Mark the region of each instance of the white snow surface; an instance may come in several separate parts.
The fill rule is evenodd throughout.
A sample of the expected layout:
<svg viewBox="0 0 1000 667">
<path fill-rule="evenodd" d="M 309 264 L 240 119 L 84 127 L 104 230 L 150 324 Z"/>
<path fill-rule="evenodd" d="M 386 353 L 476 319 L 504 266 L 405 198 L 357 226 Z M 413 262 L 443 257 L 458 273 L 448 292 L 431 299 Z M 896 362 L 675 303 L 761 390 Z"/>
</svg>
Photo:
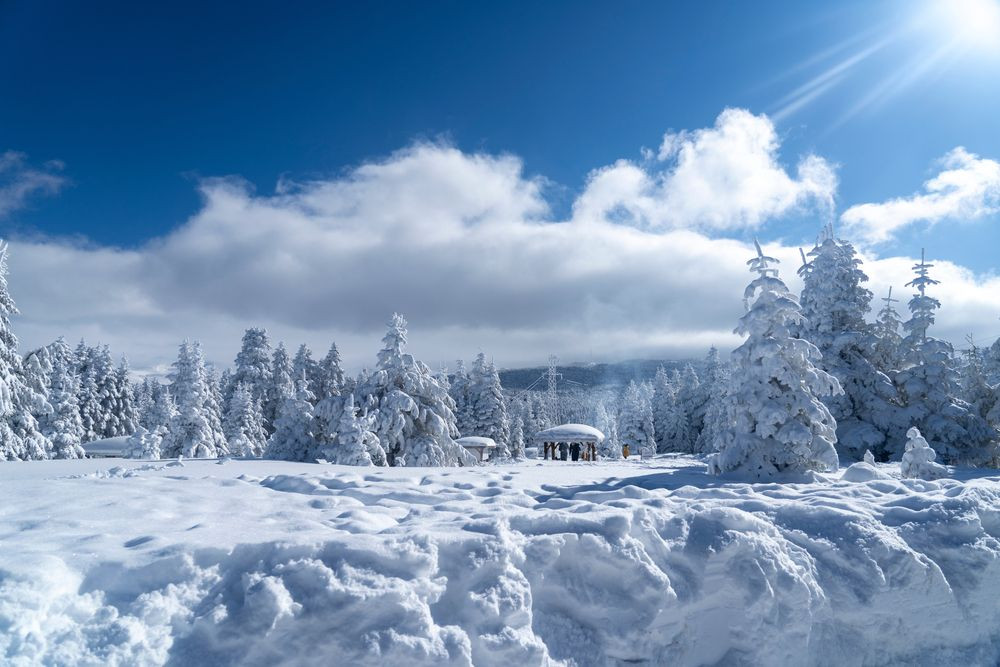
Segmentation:
<svg viewBox="0 0 1000 667">
<path fill-rule="evenodd" d="M 605 436 L 603 432 L 594 427 L 587 425 L 570 423 L 572 424 L 563 424 L 545 429 L 535 434 L 534 439 L 539 442 L 547 440 L 554 441 L 563 440 L 603 442 Z"/>
<path fill-rule="evenodd" d="M 138 461 L 105 459 L 0 464 L 0 663 L 7 665 L 367 665 L 709 665 L 997 664 L 1000 653 L 1000 480 L 993 471 L 951 470 L 955 478 L 930 481 L 900 479 L 898 465 L 876 464 L 868 482 L 847 482 L 834 473 L 796 482 L 753 484 L 708 475 L 699 459 L 669 455 L 646 461 L 576 463 L 531 461 L 471 468 L 365 468 L 255 460 Z"/>
</svg>

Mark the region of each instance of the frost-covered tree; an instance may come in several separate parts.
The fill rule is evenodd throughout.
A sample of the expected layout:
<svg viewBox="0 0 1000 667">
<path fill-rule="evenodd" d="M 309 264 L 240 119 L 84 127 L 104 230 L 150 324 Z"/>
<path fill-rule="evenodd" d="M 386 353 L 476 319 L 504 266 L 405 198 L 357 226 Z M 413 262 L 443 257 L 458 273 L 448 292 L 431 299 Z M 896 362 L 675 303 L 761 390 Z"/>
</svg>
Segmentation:
<svg viewBox="0 0 1000 667">
<path fill-rule="evenodd" d="M 961 398 L 966 402 L 972 412 L 987 421 L 994 430 L 1000 425 L 994 418 L 1000 413 L 1000 386 L 990 385 L 986 378 L 984 366 L 984 354 L 970 341 L 970 348 L 965 351 L 965 362 L 960 371 Z"/>
<path fill-rule="evenodd" d="M 406 322 L 400 314 L 394 314 L 383 342 L 375 370 L 358 390 L 358 396 L 370 397 L 377 406 L 375 430 L 392 466 L 430 466 L 474 465 L 475 461 L 454 439 L 458 434 L 454 414 L 454 400 L 435 378 L 428 367 L 404 351 L 407 340 Z"/>
<path fill-rule="evenodd" d="M 627 445 L 632 453 L 639 454 L 647 451 L 656 452 L 656 446 L 652 410 L 647 396 L 639 384 L 632 380 L 628 386 L 623 397 L 618 422 L 619 436 L 623 445 Z"/>
<path fill-rule="evenodd" d="M 486 361 L 485 354 L 480 353 L 475 361 L 468 392 L 473 421 L 472 427 L 463 435 L 472 435 L 491 438 L 499 445 L 491 458 L 498 460 L 510 459 L 511 454 L 509 445 L 510 435 L 510 425 L 506 402 L 498 371 L 492 361 Z"/>
<path fill-rule="evenodd" d="M 728 364 L 722 363 L 717 349 L 713 346 L 709 351 L 706 362 L 705 380 L 700 387 L 702 392 L 703 402 L 701 409 L 701 423 L 694 449 L 695 452 L 706 453 L 715 451 L 715 445 L 722 430 L 727 427 L 726 421 L 726 397 L 729 385 L 730 374 Z"/>
<path fill-rule="evenodd" d="M 319 377 L 317 384 L 317 400 L 321 401 L 329 396 L 339 396 L 349 389 L 349 383 L 342 368 L 341 357 L 336 343 L 332 343 L 327 354 L 319 363 L 318 373 Z"/>
<path fill-rule="evenodd" d="M 598 456 L 603 459 L 616 460 L 623 458 L 622 444 L 619 437 L 617 416 L 614 411 L 609 409 L 604 400 L 600 400 L 595 403 L 593 422 L 598 430 L 604 434 L 605 439 L 598 447 Z"/>
<path fill-rule="evenodd" d="M 702 423 L 707 400 L 702 382 L 692 364 L 687 363 L 681 371 L 676 389 L 676 402 L 684 413 L 688 426 L 688 430 L 684 438 L 683 451 L 693 451 Z"/>
<path fill-rule="evenodd" d="M 748 337 L 733 353 L 733 371 L 727 409 L 729 428 L 720 435 L 718 452 L 710 459 L 710 468 L 716 472 L 737 471 L 750 477 L 765 478 L 781 473 L 801 473 L 813 470 L 825 471 L 838 469 L 838 460 L 834 445 L 836 441 L 836 422 L 820 398 L 841 391 L 837 379 L 815 366 L 822 356 L 814 344 L 795 335 L 803 320 L 799 304 L 771 265 L 777 263 L 776 259 L 766 256 L 756 242 L 757 256 L 747 262 L 751 271 L 758 274 L 745 290 L 744 297 L 747 309 L 734 332 Z"/>
<path fill-rule="evenodd" d="M 901 460 L 900 472 L 903 478 L 917 478 L 927 480 L 932 480 L 946 477 L 948 473 L 947 469 L 942 465 L 935 463 L 936 453 L 916 427 L 911 427 L 907 433 L 907 440 Z"/>
<path fill-rule="evenodd" d="M 657 451 L 661 452 L 667 451 L 663 436 L 668 432 L 667 424 L 673 410 L 676 399 L 676 391 L 665 368 L 661 364 L 658 368 L 654 378 L 653 385 L 654 391 L 652 404 L 654 427 Z"/>
<path fill-rule="evenodd" d="M 11 316 L 19 313 L 8 290 L 7 279 L 7 247 L 4 242 L 0 247 L 0 460 L 28 460 L 49 458 L 52 443 L 39 431 L 35 415 L 45 414 L 51 411 L 43 394 L 31 388 L 25 378 L 21 358 L 17 349 L 18 343 L 10 322 Z"/>
<path fill-rule="evenodd" d="M 267 398 L 267 393 L 272 382 L 272 352 L 269 338 L 265 328 L 248 328 L 243 335 L 240 352 L 236 356 L 228 384 L 224 386 L 224 400 L 227 402 L 238 385 L 244 385 L 250 393 L 252 398 L 263 404 Z"/>
<path fill-rule="evenodd" d="M 319 389 L 320 381 L 320 371 L 319 364 L 313 359 L 311 350 L 304 342 L 298 349 L 292 363 L 291 377 L 296 378 L 305 378 L 307 383 L 308 388 L 315 397 Z"/>
<path fill-rule="evenodd" d="M 338 425 L 335 443 L 323 448 L 322 453 L 329 462 L 342 465 L 365 466 L 370 466 L 380 459 L 384 460 L 385 456 L 381 449 L 377 436 L 370 431 L 367 416 L 358 416 L 358 408 L 354 405 L 353 395 L 347 395 L 344 399 L 340 421 Z M 373 459 L 372 453 L 373 450 L 379 451 Z"/>
<path fill-rule="evenodd" d="M 307 381 L 302 377 L 296 381 L 296 387 L 294 395 L 285 399 L 279 411 L 274 430 L 267 443 L 265 458 L 290 461 L 316 461 L 315 453 L 317 446 L 314 429 L 315 420 L 312 402 L 315 396 L 309 391 Z"/>
<path fill-rule="evenodd" d="M 140 424 L 149 431 L 158 432 L 163 436 L 168 431 L 171 421 L 177 413 L 176 407 L 168 386 L 153 379 L 150 384 L 150 399 L 145 410 L 140 415 Z"/>
<path fill-rule="evenodd" d="M 284 344 L 279 342 L 273 353 L 271 363 L 271 376 L 262 405 L 265 426 L 271 434 L 276 427 L 276 420 L 280 415 L 280 411 L 286 400 L 295 398 L 297 391 L 292 375 L 291 363 Z"/>
<path fill-rule="evenodd" d="M 457 428 L 460 434 L 466 436 L 476 435 L 476 420 L 474 400 L 472 389 L 473 379 L 467 371 L 463 360 L 457 360 L 456 369 L 451 378 L 448 388 L 449 393 L 455 404 L 454 410 Z"/>
<path fill-rule="evenodd" d="M 177 361 L 173 364 L 170 389 L 177 411 L 170 421 L 168 433 L 163 442 L 163 452 L 166 459 L 181 456 L 188 458 L 210 458 L 227 454 L 228 449 L 219 414 L 208 381 L 208 374 L 199 343 L 184 341 L 180 347 Z"/>
<path fill-rule="evenodd" d="M 1000 338 L 998 338 L 991 346 L 984 351 L 983 356 L 983 369 L 988 382 L 992 385 L 1000 385 Z"/>
<path fill-rule="evenodd" d="M 127 440 L 123 454 L 125 458 L 151 460 L 156 460 L 161 458 L 162 434 L 158 431 L 150 431 L 139 425 Z"/>
<path fill-rule="evenodd" d="M 226 437 L 230 453 L 235 456 L 259 458 L 263 455 L 267 441 L 267 436 L 263 426 L 263 420 L 259 401 L 253 397 L 248 387 L 242 384 L 237 386 L 233 392 L 226 410 L 223 426 L 223 430 Z"/>
<path fill-rule="evenodd" d="M 115 397 L 113 410 L 115 431 L 117 436 L 131 435 L 138 425 L 138 417 L 127 357 L 123 356 L 119 365 L 114 374 L 114 391 Z"/>
<path fill-rule="evenodd" d="M 873 328 L 870 355 L 872 362 L 878 370 L 890 377 L 897 370 L 902 367 L 904 359 L 904 350 L 903 339 L 899 332 L 902 324 L 902 319 L 892 304 L 899 301 L 892 297 L 892 288 L 890 287 L 887 296 L 881 299 L 885 304 L 879 312 Z"/>
<path fill-rule="evenodd" d="M 511 415 L 510 428 L 510 456 L 515 460 L 522 460 L 526 457 L 525 448 L 524 422 L 521 413 L 515 410 Z"/>
<path fill-rule="evenodd" d="M 960 389 L 951 344 L 928 336 L 928 328 L 934 324 L 934 311 L 940 307 L 940 302 L 927 294 L 927 288 L 939 283 L 928 275 L 931 265 L 922 258 L 920 263 L 914 265 L 915 278 L 907 284 L 916 290 L 909 303 L 911 317 L 904 325 L 907 347 L 910 351 L 906 365 L 895 377 L 904 406 L 904 415 L 922 434 L 947 464 L 988 465 L 995 462 L 997 454 L 996 432 L 959 397 Z"/>
<path fill-rule="evenodd" d="M 52 410 L 40 418 L 39 428 L 51 443 L 51 457 L 59 459 L 83 458 L 85 454 L 81 444 L 84 433 L 77 400 L 77 381 L 74 371 L 73 360 L 68 356 L 53 356 L 51 370 L 48 380 L 48 400 Z"/>
<path fill-rule="evenodd" d="M 874 337 L 865 319 L 873 294 L 863 286 L 868 277 L 861 268 L 862 262 L 849 242 L 834 238 L 831 227 L 827 227 L 817 246 L 809 252 L 810 260 L 800 270 L 804 285 L 801 298 L 802 320 L 799 334 L 815 345 L 822 355 L 819 366 L 838 379 L 842 392 L 824 397 L 824 401 L 837 423 L 838 448 L 846 456 L 858 461 L 868 449 L 888 459 L 887 443 L 902 436 L 905 428 L 899 408 L 897 393 L 889 377 L 877 369 L 869 357 Z"/>
<path fill-rule="evenodd" d="M 661 453 L 670 452 L 681 452 L 688 453 L 692 451 L 690 438 L 691 430 L 687 415 L 671 384 L 661 391 L 662 398 L 658 398 L 659 420 L 654 422 L 655 433 L 657 440 L 657 451 Z"/>
</svg>

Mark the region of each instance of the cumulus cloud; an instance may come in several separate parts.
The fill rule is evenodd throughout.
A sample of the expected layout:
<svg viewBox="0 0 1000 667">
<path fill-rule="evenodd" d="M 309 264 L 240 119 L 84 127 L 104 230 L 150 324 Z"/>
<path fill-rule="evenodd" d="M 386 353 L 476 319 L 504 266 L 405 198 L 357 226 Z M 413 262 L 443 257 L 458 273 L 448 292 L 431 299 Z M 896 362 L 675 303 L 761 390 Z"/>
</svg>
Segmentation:
<svg viewBox="0 0 1000 667">
<path fill-rule="evenodd" d="M 57 161 L 50 161 L 40 166 L 29 166 L 26 154 L 14 151 L 6 151 L 0 155 L 0 219 L 24 207 L 31 196 L 56 194 L 65 184 L 66 180 L 60 173 L 63 165 Z"/>
<path fill-rule="evenodd" d="M 666 134 L 652 164 L 642 165 L 624 160 L 591 173 L 587 187 L 574 206 L 574 218 L 584 220 L 608 220 L 661 228 L 688 228 L 712 231 L 759 227 L 764 221 L 811 206 L 831 214 L 838 181 L 833 166 L 821 157 L 809 154 L 800 159 L 794 177 L 781 165 L 778 155 L 780 144 L 774 125 L 767 116 L 753 114 L 743 109 L 725 109 L 711 128 Z"/>
<path fill-rule="evenodd" d="M 841 217 L 848 231 L 868 243 L 874 244 L 889 240 L 900 229 L 917 222 L 935 223 L 944 220 L 974 220 L 997 213 L 1000 209 L 1000 163 L 969 152 L 964 147 L 957 147 L 941 159 L 942 171 L 923 184 L 923 192 L 907 197 L 893 199 L 880 203 L 866 203 L 850 207 Z"/>
<path fill-rule="evenodd" d="M 542 362 L 552 352 L 567 360 L 701 356 L 712 343 L 728 349 L 739 339 L 731 331 L 742 310 L 741 293 L 750 276 L 744 264 L 753 251 L 745 242 L 708 236 L 703 229 L 623 223 L 613 216 L 580 214 L 589 204 L 578 201 L 569 220 L 555 219 L 548 206 L 543 180 L 525 177 L 520 159 L 507 155 L 468 154 L 448 145 L 418 144 L 329 179 L 282 183 L 275 193 L 261 194 L 239 179 L 209 179 L 200 183 L 201 210 L 172 233 L 135 250 L 75 246 L 55 241 L 12 241 L 10 286 L 22 312 L 15 325 L 25 349 L 49 342 L 58 335 L 104 342 L 129 355 L 135 368 L 161 371 L 185 336 L 203 340 L 210 360 L 230 364 L 245 326 L 262 325 L 291 344 L 305 341 L 320 353 L 335 339 L 353 370 L 372 363 L 384 325 L 393 310 L 408 314 L 413 351 L 433 365 L 485 351 L 507 366 Z M 941 266 L 939 334 L 961 336 L 985 313 L 1000 309 L 1000 286 L 955 267 Z M 731 121 L 720 120 L 716 127 L 679 136 L 667 150 L 674 174 L 720 148 L 711 146 Z M 909 260 L 869 262 L 874 288 L 909 281 Z M 782 274 L 796 290 L 797 248 L 770 244 L 766 252 L 782 259 Z M 624 180 L 663 179 L 643 164 L 608 168 Z M 719 181 L 722 192 L 702 192 L 707 199 L 727 199 L 729 190 L 747 191 L 736 171 Z M 799 206 L 803 196 L 783 194 L 754 209 L 760 218 L 783 211 L 776 200 Z M 826 177 L 802 176 L 811 169 L 826 170 L 810 159 L 800 166 L 792 191 L 825 190 L 803 185 Z M 598 196 L 592 178 L 579 199 Z M 731 211 L 746 211 L 743 196 L 735 196 Z M 771 139 L 762 143 L 773 158 L 777 150 Z M 659 186 L 648 195 L 655 200 L 668 190 Z"/>
</svg>

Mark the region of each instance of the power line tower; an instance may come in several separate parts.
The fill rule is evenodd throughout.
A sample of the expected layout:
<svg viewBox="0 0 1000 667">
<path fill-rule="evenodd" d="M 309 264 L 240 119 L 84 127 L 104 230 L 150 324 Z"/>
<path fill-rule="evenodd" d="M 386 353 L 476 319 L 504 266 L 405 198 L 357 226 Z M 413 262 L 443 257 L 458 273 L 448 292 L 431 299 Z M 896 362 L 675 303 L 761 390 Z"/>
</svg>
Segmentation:
<svg viewBox="0 0 1000 667">
<path fill-rule="evenodd" d="M 547 373 L 547 406 L 550 417 L 553 421 L 553 426 L 560 424 L 557 387 L 557 383 L 559 376 L 557 368 L 558 358 L 554 355 L 549 356 L 549 365 Z"/>
</svg>

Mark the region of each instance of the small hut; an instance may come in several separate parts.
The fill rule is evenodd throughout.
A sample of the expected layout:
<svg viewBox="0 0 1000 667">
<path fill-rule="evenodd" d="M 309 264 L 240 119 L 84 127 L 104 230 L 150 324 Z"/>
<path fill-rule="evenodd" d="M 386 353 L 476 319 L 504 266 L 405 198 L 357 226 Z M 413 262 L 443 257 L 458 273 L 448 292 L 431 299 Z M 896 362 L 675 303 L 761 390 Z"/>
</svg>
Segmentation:
<svg viewBox="0 0 1000 667">
<path fill-rule="evenodd" d="M 492 438 L 475 436 L 467 436 L 456 439 L 455 442 L 462 446 L 463 448 L 477 458 L 478 462 L 486 462 L 490 457 L 492 450 L 497 448 L 497 444 Z"/>
<path fill-rule="evenodd" d="M 543 430 L 535 434 L 533 439 L 536 444 L 543 446 L 543 459 L 562 460 L 575 460 L 595 461 L 597 457 L 597 446 L 604 441 L 605 437 L 601 431 L 589 425 L 577 424 L 564 424 Z"/>
</svg>

